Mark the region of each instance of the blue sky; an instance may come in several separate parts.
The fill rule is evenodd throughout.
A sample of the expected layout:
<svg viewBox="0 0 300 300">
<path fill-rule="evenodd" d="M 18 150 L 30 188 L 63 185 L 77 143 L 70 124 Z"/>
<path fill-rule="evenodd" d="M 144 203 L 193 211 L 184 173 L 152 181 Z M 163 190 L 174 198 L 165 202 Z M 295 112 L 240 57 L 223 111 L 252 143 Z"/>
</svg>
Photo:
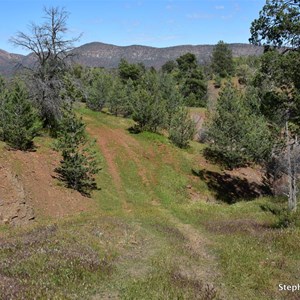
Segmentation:
<svg viewBox="0 0 300 300">
<path fill-rule="evenodd" d="M 238 42 L 247 44 L 250 33 L 249 29 L 252 21 L 258 17 L 259 12 L 265 3 L 265 0 L 109 0 L 64 0 L 60 1 L 38 0 L 0 0 L 0 49 L 17 53 L 25 53 L 22 49 L 14 48 L 7 40 L 18 31 L 28 32 L 28 24 L 32 21 L 38 24 L 42 24 L 43 6 L 57 6 L 64 7 L 70 14 L 68 21 L 68 25 L 71 35 L 76 36 L 82 32 L 83 36 L 77 45 L 95 41 L 113 44 L 121 46 L 136 44 L 158 47 L 164 47 L 185 44 L 215 44 L 220 40 L 230 43 Z"/>
</svg>

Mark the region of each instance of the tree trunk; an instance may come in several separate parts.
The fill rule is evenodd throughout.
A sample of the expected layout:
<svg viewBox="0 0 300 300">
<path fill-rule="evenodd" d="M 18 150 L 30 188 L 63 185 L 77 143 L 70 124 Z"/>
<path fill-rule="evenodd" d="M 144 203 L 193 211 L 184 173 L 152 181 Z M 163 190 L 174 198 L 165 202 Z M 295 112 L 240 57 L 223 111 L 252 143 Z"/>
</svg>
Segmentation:
<svg viewBox="0 0 300 300">
<path fill-rule="evenodd" d="M 292 145 L 291 143 L 288 125 L 288 121 L 286 121 L 285 132 L 286 130 L 286 136 L 287 156 L 287 165 L 288 183 L 289 187 L 288 202 L 288 207 L 289 211 L 296 211 L 297 205 L 297 189 L 296 184 L 297 178 L 296 165 L 296 159 L 292 160 L 292 156 L 291 149 Z"/>
</svg>

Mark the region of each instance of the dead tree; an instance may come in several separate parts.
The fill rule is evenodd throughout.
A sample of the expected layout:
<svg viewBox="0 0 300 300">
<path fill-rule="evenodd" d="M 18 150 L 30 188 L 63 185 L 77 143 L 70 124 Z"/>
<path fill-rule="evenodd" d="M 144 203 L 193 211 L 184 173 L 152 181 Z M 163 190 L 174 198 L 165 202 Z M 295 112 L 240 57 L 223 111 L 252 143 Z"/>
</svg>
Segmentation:
<svg viewBox="0 0 300 300">
<path fill-rule="evenodd" d="M 49 8 L 44 8 L 44 17 L 45 21 L 42 25 L 38 25 L 32 22 L 29 27 L 31 33 L 18 32 L 15 37 L 10 38 L 10 42 L 16 46 L 21 47 L 27 50 L 32 54 L 29 57 L 30 62 L 21 64 L 26 71 L 27 76 L 30 80 L 27 79 L 32 95 L 31 95 L 40 110 L 41 116 L 43 118 L 45 126 L 54 127 L 61 115 L 62 100 L 60 94 L 63 84 L 63 76 L 68 67 L 69 58 L 74 55 L 71 51 L 74 43 L 79 40 L 80 36 L 72 39 L 66 39 L 65 35 L 68 31 L 66 23 L 69 15 L 65 8 L 51 7 Z"/>
<path fill-rule="evenodd" d="M 288 179 L 288 185 L 289 189 L 288 196 L 288 209 L 291 211 L 296 211 L 297 207 L 297 181 L 299 174 L 300 156 L 300 152 L 299 143 L 296 135 L 295 139 L 291 139 L 288 126 L 288 122 L 286 122 L 285 130 L 286 140 L 286 168 Z"/>
<path fill-rule="evenodd" d="M 278 195 L 279 194 L 288 196 L 288 211 L 296 211 L 297 207 L 298 183 L 300 175 L 300 145 L 298 140 L 297 135 L 291 133 L 289 127 L 288 121 L 286 121 L 285 124 L 284 134 L 285 138 L 284 143 L 280 144 L 273 153 L 271 161 L 267 165 L 267 173 L 269 182 L 273 187 L 273 192 Z"/>
</svg>

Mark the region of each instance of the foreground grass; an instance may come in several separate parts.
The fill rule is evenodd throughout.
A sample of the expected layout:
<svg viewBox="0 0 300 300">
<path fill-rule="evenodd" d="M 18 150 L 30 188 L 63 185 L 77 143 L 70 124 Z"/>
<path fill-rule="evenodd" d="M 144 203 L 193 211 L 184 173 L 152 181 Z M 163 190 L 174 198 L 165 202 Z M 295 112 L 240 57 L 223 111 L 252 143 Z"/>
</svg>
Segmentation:
<svg viewBox="0 0 300 300">
<path fill-rule="evenodd" d="M 108 163 L 99 151 L 103 169 L 97 179 L 100 190 L 94 192 L 91 200 L 96 203 L 94 211 L 60 220 L 39 221 L 30 228 L 18 228 L 0 227 L 0 299 L 94 299 L 293 299 L 297 299 L 295 294 L 278 292 L 278 283 L 296 284 L 299 276 L 299 255 L 300 233 L 298 227 L 285 228 L 274 228 L 280 218 L 271 211 L 283 204 L 271 198 L 262 198 L 251 201 L 240 201 L 231 205 L 213 200 L 213 193 L 202 179 L 192 174 L 192 169 L 202 168 L 195 164 L 203 146 L 195 143 L 187 150 L 176 149 L 164 136 L 150 133 L 131 135 L 126 131 L 133 121 L 93 112 L 81 107 L 80 112 L 90 128 L 102 127 L 120 130 L 136 142 L 131 145 L 115 144 L 114 140 L 108 146 L 115 155 L 114 162 L 120 174 L 121 185 L 117 186 L 109 171 Z M 46 138 L 42 151 L 47 151 L 48 142 Z M 194 247 L 198 239 L 203 246 Z M 222 172 L 215 166 L 210 167 L 216 172 Z M 43 136 L 38 141 L 43 143 Z M 194 198 L 189 192 L 194 191 Z"/>
</svg>

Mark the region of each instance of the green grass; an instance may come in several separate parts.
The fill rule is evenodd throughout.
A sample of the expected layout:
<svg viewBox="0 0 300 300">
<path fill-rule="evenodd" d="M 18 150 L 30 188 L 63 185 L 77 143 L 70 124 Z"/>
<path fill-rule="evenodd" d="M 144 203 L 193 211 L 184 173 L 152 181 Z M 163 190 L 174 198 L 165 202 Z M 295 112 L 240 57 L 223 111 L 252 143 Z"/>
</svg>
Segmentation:
<svg viewBox="0 0 300 300">
<path fill-rule="evenodd" d="M 93 112 L 80 106 L 77 113 L 82 114 L 87 126 L 95 128 L 101 127 L 121 130 L 136 142 L 127 148 L 120 144 L 107 144 L 116 154 L 115 161 L 121 180 L 121 185 L 117 187 L 98 145 L 102 169 L 97 178 L 99 190 L 93 192 L 91 201 L 95 202 L 95 209 L 91 212 L 69 217 L 63 220 L 38 220 L 32 227 L 14 228 L 0 225 L 0 276 L 10 279 L 10 284 L 18 300 L 22 296 L 29 299 L 101 299 L 117 297 L 121 299 L 218 299 L 221 295 L 223 299 L 287 299 L 291 295 L 278 293 L 278 283 L 294 283 L 299 281 L 300 233 L 298 227 L 276 229 L 280 216 L 271 213 L 286 204 L 271 198 L 262 198 L 251 201 L 240 201 L 231 205 L 213 200 L 213 194 L 204 181 L 192 174 L 192 169 L 201 169 L 198 158 L 206 145 L 191 142 L 191 148 L 182 150 L 171 144 L 165 136 L 146 132 L 139 134 L 130 134 L 127 130 L 134 123 L 129 119 L 117 118 L 107 114 Z M 217 268 L 211 270 L 215 282 L 196 272 L 209 269 L 210 261 L 189 247 L 191 237 L 181 228 L 190 228 L 190 234 L 197 233 L 204 243 L 203 251 L 212 256 Z M 42 136 L 35 140 L 40 146 L 39 151 L 46 151 L 52 139 Z M 194 201 L 190 199 L 187 186 L 198 193 L 200 200 Z M 5 297 L 11 290 L 0 285 L 0 291 Z M 210 170 L 221 173 L 219 166 L 209 165 Z M 216 291 L 205 286 L 208 282 L 214 284 Z M 4 145 L 0 144 L 3 156 Z M 129 159 L 129 152 L 135 154 Z"/>
</svg>

